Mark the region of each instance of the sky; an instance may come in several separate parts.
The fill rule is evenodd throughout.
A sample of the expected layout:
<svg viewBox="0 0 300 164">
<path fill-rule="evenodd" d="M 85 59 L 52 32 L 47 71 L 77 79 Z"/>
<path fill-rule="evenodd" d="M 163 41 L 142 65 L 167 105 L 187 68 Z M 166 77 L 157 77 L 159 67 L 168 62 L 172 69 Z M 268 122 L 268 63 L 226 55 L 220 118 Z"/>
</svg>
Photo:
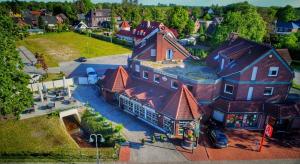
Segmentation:
<svg viewBox="0 0 300 164">
<path fill-rule="evenodd" d="M 211 6 L 212 4 L 222 6 L 227 5 L 233 3 L 242 2 L 246 0 L 140 0 L 139 1 L 139 3 L 141 3 L 145 5 L 155 5 L 159 3 L 163 4 L 167 4 L 171 3 L 174 4 L 190 6 Z M 272 6 L 283 6 L 290 5 L 294 7 L 300 7 L 300 0 L 247 0 L 250 3 L 257 6 L 261 6 L 265 7 Z M 91 1 L 95 3 L 102 2 L 106 2 L 117 3 L 123 1 L 121 0 L 93 0 Z M 38 1 L 46 1 L 44 2 L 53 1 L 66 1 L 64 0 L 35 0 Z M 74 1 L 72 0 L 66 0 L 69 1 Z M 5 0 L 0 0 L 0 1 L 4 1 Z M 32 1 L 30 0 L 25 0 L 28 1 Z"/>
</svg>

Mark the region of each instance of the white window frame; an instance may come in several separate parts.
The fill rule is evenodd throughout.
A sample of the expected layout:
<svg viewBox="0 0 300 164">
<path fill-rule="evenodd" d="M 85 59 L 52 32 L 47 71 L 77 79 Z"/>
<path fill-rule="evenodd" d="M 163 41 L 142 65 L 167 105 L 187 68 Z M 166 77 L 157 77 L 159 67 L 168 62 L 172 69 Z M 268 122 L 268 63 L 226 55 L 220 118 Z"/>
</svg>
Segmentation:
<svg viewBox="0 0 300 164">
<path fill-rule="evenodd" d="M 169 60 L 173 60 L 173 56 L 174 54 L 172 49 L 167 49 L 166 52 L 166 59 Z M 170 55 L 171 58 L 169 58 L 169 52 L 171 52 Z"/>
<path fill-rule="evenodd" d="M 233 94 L 234 90 L 234 86 L 230 84 L 225 84 L 224 89 L 224 93 L 231 94 Z M 233 89 L 232 88 L 232 93 L 226 91 L 227 86 L 231 86 Z"/>
<path fill-rule="evenodd" d="M 267 96 L 272 96 L 273 95 L 274 87 L 265 87 L 264 91 L 264 95 Z M 269 94 L 265 94 L 265 90 L 267 89 L 271 89 L 271 93 Z"/>
<path fill-rule="evenodd" d="M 269 69 L 268 76 L 270 77 L 274 77 L 278 76 L 279 68 L 280 67 L 270 67 Z M 271 73 L 272 71 L 276 71 L 276 75 L 272 75 Z"/>
<path fill-rule="evenodd" d="M 173 84 L 174 82 L 178 84 L 178 82 L 174 80 L 171 80 L 171 88 L 176 89 L 178 89 L 178 87 L 174 87 Z"/>
<path fill-rule="evenodd" d="M 252 81 L 256 80 L 257 73 L 258 71 L 258 67 L 256 66 L 254 66 L 252 70 L 251 79 Z"/>
<path fill-rule="evenodd" d="M 136 72 L 140 72 L 140 65 L 135 65 L 135 70 Z"/>
<path fill-rule="evenodd" d="M 151 57 L 155 57 L 156 55 L 156 49 L 151 49 L 151 54 L 150 55 Z"/>
<path fill-rule="evenodd" d="M 143 78 L 145 79 L 149 79 L 149 73 L 148 71 L 143 71 Z M 148 75 L 148 77 L 145 77 L 145 73 L 147 73 Z"/>
<path fill-rule="evenodd" d="M 160 79 L 160 75 L 156 74 L 154 74 L 153 77 L 153 81 L 156 83 L 160 83 L 160 81 L 156 81 L 155 78 L 158 76 Z"/>
</svg>

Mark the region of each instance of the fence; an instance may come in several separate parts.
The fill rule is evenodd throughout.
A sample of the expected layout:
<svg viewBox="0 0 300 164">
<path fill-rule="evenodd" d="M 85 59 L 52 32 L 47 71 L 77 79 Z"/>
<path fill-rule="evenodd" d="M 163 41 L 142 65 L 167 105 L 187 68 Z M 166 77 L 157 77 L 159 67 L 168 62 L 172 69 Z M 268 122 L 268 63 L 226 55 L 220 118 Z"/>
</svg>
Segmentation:
<svg viewBox="0 0 300 164">
<path fill-rule="evenodd" d="M 70 79 L 65 79 L 64 81 L 64 79 L 52 81 L 36 83 L 27 85 L 29 86 L 27 87 L 30 88 L 32 92 L 38 91 L 38 90 L 43 88 L 44 87 L 48 89 L 58 88 L 71 85 L 74 85 L 74 81 L 73 78 L 68 78 Z"/>
</svg>

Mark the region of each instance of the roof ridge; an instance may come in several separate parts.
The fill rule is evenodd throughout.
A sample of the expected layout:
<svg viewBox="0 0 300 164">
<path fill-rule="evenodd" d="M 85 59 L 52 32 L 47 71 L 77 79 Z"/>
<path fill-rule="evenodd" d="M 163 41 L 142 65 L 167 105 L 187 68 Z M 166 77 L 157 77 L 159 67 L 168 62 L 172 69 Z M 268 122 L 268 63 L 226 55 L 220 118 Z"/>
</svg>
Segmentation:
<svg viewBox="0 0 300 164">
<path fill-rule="evenodd" d="M 191 105 L 191 103 L 195 103 L 198 107 L 198 104 L 195 98 L 185 85 L 182 86 L 182 87 L 184 91 L 188 104 L 190 111 L 193 117 L 194 117 L 194 119 L 196 114 Z M 189 95 L 191 99 L 188 98 Z M 190 101 L 195 101 L 193 102 Z"/>
</svg>

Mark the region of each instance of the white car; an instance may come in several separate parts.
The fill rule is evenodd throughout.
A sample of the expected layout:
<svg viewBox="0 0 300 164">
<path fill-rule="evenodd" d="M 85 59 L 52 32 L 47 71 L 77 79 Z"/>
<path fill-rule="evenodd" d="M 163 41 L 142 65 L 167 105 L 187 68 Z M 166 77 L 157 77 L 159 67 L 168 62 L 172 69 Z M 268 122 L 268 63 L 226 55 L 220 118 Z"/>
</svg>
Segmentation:
<svg viewBox="0 0 300 164">
<path fill-rule="evenodd" d="M 96 72 L 92 67 L 88 67 L 86 70 L 88 78 L 88 83 L 91 84 L 95 84 L 98 80 L 98 76 Z"/>
<path fill-rule="evenodd" d="M 38 74 L 30 74 L 30 84 L 37 83 L 38 83 L 42 75 Z"/>
</svg>

